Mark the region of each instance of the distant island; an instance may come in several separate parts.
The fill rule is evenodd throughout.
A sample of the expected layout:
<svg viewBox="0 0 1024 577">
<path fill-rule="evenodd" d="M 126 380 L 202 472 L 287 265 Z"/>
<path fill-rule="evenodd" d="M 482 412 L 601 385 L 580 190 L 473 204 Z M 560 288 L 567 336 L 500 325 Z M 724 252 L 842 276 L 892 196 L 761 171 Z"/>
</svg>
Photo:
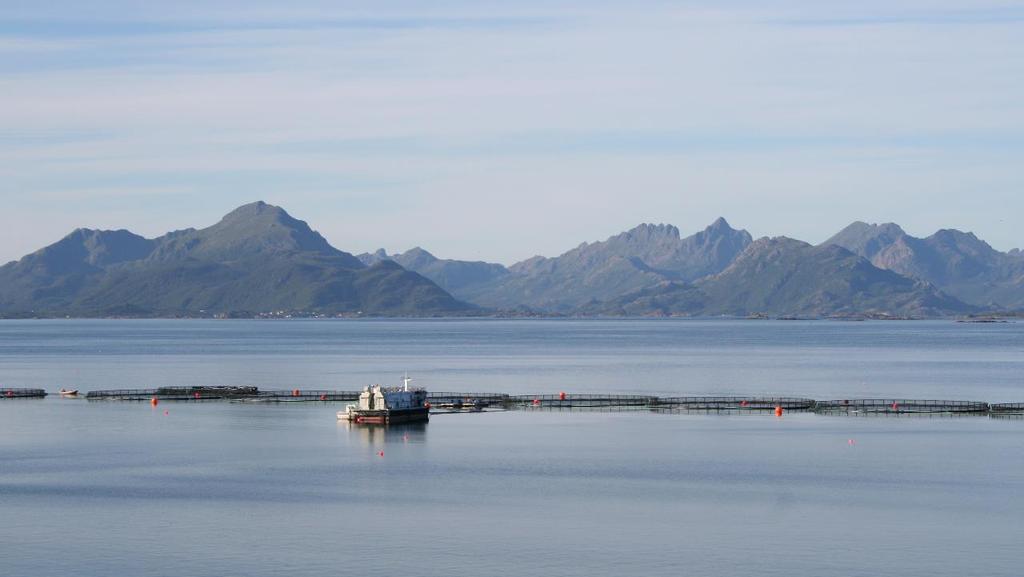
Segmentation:
<svg viewBox="0 0 1024 577">
<path fill-rule="evenodd" d="M 943 229 L 924 239 L 908 236 L 898 225 L 855 222 L 819 246 L 784 237 L 755 239 L 720 218 L 705 229 L 684 238 L 675 226 L 644 224 L 600 242 L 585 243 L 556 257 L 534 257 L 513 265 L 440 259 L 420 247 L 392 256 L 381 250 L 356 256 L 332 247 L 323 237 L 279 207 L 256 201 L 238 208 L 209 228 L 178 230 L 150 240 L 125 230 L 109 231 L 79 229 L 55 243 L 0 268 L 0 318 L 66 317 L 303 317 L 580 316 L 808 318 L 924 318 L 1010 316 L 1024 311 L 1024 252 L 999 252 L 970 233 Z"/>
</svg>

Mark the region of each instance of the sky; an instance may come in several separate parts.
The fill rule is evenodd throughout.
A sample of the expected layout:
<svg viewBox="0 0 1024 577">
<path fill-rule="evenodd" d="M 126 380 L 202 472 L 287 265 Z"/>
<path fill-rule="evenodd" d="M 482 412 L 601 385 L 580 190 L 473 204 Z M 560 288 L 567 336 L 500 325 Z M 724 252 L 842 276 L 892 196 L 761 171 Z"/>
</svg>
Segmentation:
<svg viewBox="0 0 1024 577">
<path fill-rule="evenodd" d="M 260 200 L 282 206 L 348 253 L 423 247 L 443 257 L 513 263 L 536 254 L 555 256 L 585 241 L 600 240 L 643 222 L 675 224 L 686 236 L 721 216 L 757 237 L 784 235 L 819 243 L 853 221 L 896 222 L 918 237 L 946 227 L 972 231 L 1001 251 L 1024 245 L 1024 2 L 738 0 L 653 2 L 569 1 L 397 1 L 387 2 L 215 0 L 196 2 L 4 0 L 0 5 L 0 263 L 19 258 L 79 228 L 129 229 L 150 238 L 175 229 L 209 226 L 239 204 Z"/>
</svg>

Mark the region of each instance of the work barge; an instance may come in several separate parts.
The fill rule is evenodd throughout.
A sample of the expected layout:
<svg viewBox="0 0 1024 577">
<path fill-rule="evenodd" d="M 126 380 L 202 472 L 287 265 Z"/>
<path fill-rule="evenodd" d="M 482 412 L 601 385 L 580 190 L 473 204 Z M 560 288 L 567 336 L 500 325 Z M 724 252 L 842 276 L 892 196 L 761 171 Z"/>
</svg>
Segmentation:
<svg viewBox="0 0 1024 577">
<path fill-rule="evenodd" d="M 682 412 L 731 412 L 738 413 L 781 412 L 813 412 L 825 414 L 864 415 L 965 415 L 1024 416 L 1024 403 L 990 403 L 977 401 L 886 398 L 817 400 L 808 398 L 776 396 L 674 396 L 591 394 L 570 393 L 515 395 L 500 393 L 466 392 L 435 392 L 427 392 L 427 405 L 432 413 L 527 409 L 562 410 Z M 187 385 L 137 389 L 90 390 L 84 397 L 90 401 L 202 402 L 223 401 L 250 403 L 281 403 L 290 402 L 349 403 L 358 401 L 362 390 L 329 390 L 298 387 L 286 389 L 264 389 L 248 385 Z M 0 399 L 44 397 L 47 393 L 42 389 L 0 388 Z"/>
</svg>

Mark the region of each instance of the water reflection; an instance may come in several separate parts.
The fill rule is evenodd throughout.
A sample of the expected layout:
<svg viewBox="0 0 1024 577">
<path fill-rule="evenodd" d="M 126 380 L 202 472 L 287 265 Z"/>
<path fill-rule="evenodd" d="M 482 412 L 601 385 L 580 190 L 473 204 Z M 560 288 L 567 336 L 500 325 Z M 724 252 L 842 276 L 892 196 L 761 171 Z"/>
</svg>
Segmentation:
<svg viewBox="0 0 1024 577">
<path fill-rule="evenodd" d="M 346 429 L 350 443 L 377 448 L 390 444 L 409 444 L 416 443 L 421 444 L 425 443 L 428 422 L 418 422 L 387 425 L 367 424 L 359 424 L 348 421 L 338 420 L 339 429 Z"/>
</svg>

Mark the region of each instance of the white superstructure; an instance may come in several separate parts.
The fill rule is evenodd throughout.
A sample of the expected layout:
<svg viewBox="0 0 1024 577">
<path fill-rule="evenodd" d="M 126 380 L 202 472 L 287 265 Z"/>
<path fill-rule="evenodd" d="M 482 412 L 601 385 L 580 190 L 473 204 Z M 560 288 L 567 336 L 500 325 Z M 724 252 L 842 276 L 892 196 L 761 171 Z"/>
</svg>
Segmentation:
<svg viewBox="0 0 1024 577">
<path fill-rule="evenodd" d="M 338 411 L 338 419 L 357 421 L 375 421 L 382 417 L 387 422 L 396 417 L 411 416 L 411 413 L 421 413 L 425 415 L 428 408 L 427 401 L 427 391 L 421 388 L 413 388 L 408 385 L 411 379 L 405 376 L 401 387 L 384 387 L 380 385 L 365 386 L 359 397 L 357 404 L 347 406 L 345 411 Z"/>
</svg>

